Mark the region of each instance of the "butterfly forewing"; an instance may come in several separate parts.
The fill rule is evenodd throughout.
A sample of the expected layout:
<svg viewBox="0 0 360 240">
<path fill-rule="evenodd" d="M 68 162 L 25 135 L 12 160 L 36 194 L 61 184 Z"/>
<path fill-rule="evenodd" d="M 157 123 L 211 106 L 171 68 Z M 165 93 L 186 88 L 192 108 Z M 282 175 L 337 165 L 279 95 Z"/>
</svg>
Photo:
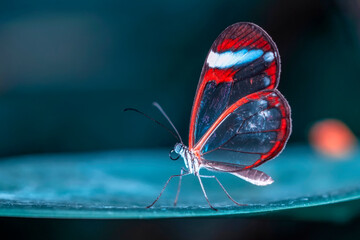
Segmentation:
<svg viewBox="0 0 360 240">
<path fill-rule="evenodd" d="M 275 89 L 277 87 L 280 71 L 280 60 L 277 48 L 275 44 L 264 30 L 257 26 L 251 23 L 236 23 L 223 31 L 214 42 L 209 52 L 203 67 L 194 102 L 192 111 L 189 138 L 189 144 L 190 148 L 194 147 L 211 127 L 223 112 L 240 99 L 250 94 L 263 90 Z"/>
</svg>

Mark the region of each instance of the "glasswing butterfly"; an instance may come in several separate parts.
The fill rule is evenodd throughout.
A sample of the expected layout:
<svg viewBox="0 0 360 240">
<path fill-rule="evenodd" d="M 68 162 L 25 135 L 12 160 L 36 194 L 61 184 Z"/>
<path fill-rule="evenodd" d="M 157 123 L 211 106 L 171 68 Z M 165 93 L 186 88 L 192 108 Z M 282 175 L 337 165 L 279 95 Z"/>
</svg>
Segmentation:
<svg viewBox="0 0 360 240">
<path fill-rule="evenodd" d="M 233 199 L 214 175 L 202 175 L 198 172 L 203 168 L 217 172 L 227 172 L 258 186 L 263 186 L 273 183 L 273 179 L 265 173 L 254 168 L 278 156 L 285 146 L 291 132 L 291 112 L 290 107 L 286 100 L 277 89 L 280 78 L 280 57 L 277 47 L 268 34 L 260 27 L 252 23 L 240 22 L 232 25 L 225 29 L 217 38 L 211 47 L 203 66 L 194 101 L 191 115 L 189 137 L 189 147 L 185 146 L 178 132 L 172 122 L 158 103 L 153 103 L 169 122 L 175 131 L 175 133 L 159 122 L 136 109 L 124 109 L 138 112 L 165 128 L 179 140 L 169 154 L 171 160 L 176 160 L 181 156 L 184 160 L 186 168 L 182 168 L 180 174 L 171 176 L 156 199 L 148 208 L 152 207 L 158 200 L 172 178 L 179 177 L 179 183 L 174 205 L 177 203 L 183 176 L 193 174 L 197 177 L 206 200 L 211 208 L 216 210 L 210 203 L 203 185 L 201 178 L 214 178 L 231 201 L 238 205 L 242 205 Z"/>
</svg>

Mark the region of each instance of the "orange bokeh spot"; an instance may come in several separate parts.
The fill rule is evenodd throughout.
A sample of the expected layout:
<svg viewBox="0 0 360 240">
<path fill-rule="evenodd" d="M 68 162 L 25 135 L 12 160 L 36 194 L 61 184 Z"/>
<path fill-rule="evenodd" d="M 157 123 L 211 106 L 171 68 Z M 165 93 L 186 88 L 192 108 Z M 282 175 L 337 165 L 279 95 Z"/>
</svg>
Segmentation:
<svg viewBox="0 0 360 240">
<path fill-rule="evenodd" d="M 351 153 L 354 148 L 356 144 L 356 139 L 354 135 L 348 127 L 342 122 L 338 120 L 334 119 L 327 119 L 314 124 L 310 131 L 309 135 L 309 139 L 312 146 L 318 151 L 325 155 L 337 158 L 345 157 Z"/>
</svg>

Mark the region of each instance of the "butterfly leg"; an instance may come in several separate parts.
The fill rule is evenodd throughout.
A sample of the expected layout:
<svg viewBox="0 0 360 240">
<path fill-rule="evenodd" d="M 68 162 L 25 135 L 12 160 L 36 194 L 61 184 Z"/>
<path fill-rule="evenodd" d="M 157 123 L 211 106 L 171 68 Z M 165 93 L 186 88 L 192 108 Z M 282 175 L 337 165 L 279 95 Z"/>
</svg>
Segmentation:
<svg viewBox="0 0 360 240">
<path fill-rule="evenodd" d="M 241 204 L 234 200 L 223 186 L 216 176 L 212 175 L 214 176 L 200 175 L 200 177 L 207 178 L 212 178 L 216 180 L 225 193 L 229 199 L 237 205 L 240 206 L 246 206 L 246 204 Z"/>
<path fill-rule="evenodd" d="M 179 178 L 179 182 L 176 196 L 174 203 L 174 206 L 178 205 L 177 204 L 178 199 L 181 187 L 181 183 L 183 174 L 184 172 L 188 173 L 188 171 L 186 169 L 182 168 L 181 171 Z"/>
<path fill-rule="evenodd" d="M 172 178 L 176 177 L 180 177 L 185 176 L 191 173 L 187 172 L 187 173 L 177 174 L 179 175 L 174 175 L 170 176 L 170 177 L 165 184 L 159 195 L 155 200 L 153 203 L 146 207 L 146 208 L 150 208 L 151 207 L 158 201 L 164 191 L 168 184 L 171 180 Z"/>
<path fill-rule="evenodd" d="M 217 209 L 212 206 L 208 198 L 205 190 L 201 180 L 201 177 L 198 173 L 197 175 L 198 179 L 203 192 L 205 198 L 209 205 L 213 210 L 218 211 Z"/>
</svg>

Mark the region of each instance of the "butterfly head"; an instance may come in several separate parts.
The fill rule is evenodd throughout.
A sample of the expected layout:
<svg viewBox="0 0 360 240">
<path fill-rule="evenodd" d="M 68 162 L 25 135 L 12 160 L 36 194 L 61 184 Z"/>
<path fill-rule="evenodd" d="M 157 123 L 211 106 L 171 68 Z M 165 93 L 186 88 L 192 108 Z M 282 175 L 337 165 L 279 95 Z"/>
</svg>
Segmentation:
<svg viewBox="0 0 360 240">
<path fill-rule="evenodd" d="M 184 145 L 181 143 L 176 143 L 174 147 L 174 149 L 175 153 L 180 154 L 181 156 L 181 154 L 184 149 Z"/>
<path fill-rule="evenodd" d="M 184 152 L 185 146 L 181 143 L 176 143 L 174 147 L 170 152 L 169 155 L 170 159 L 175 160 L 179 159 L 179 158 L 182 154 Z"/>
</svg>

